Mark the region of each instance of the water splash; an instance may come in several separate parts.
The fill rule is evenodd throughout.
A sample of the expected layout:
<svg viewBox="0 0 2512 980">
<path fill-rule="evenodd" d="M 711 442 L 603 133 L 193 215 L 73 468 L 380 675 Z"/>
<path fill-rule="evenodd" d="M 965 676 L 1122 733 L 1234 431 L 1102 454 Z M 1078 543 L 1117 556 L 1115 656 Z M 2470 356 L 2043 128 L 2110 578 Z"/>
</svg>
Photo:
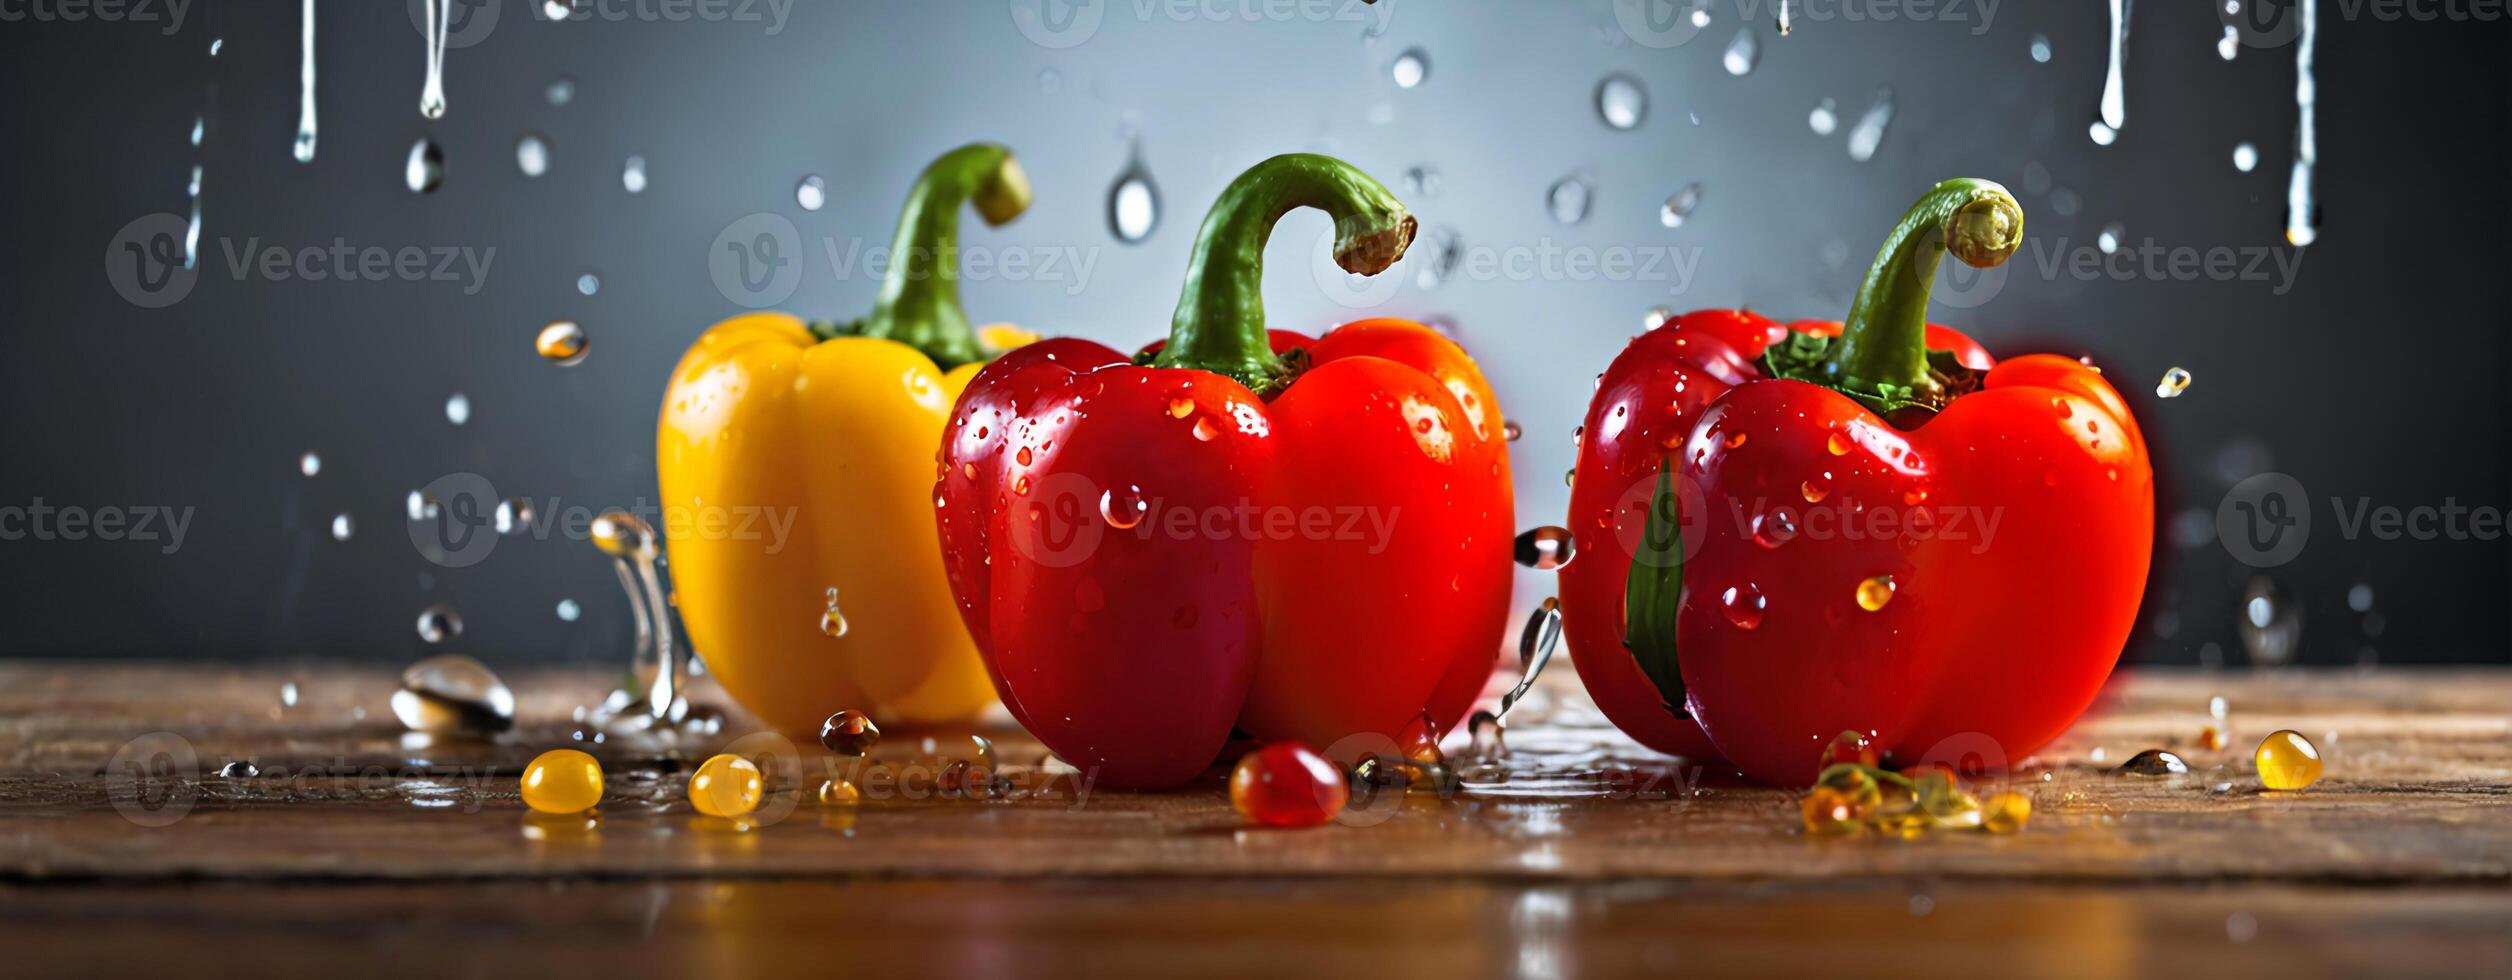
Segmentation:
<svg viewBox="0 0 2512 980">
<path fill-rule="evenodd" d="M 301 25 L 300 114 L 293 150 L 294 158 L 301 163 L 311 163 L 315 157 L 318 135 L 316 103 L 316 76 L 315 44 L 316 28 L 315 0 L 303 0 Z"/>
<path fill-rule="evenodd" d="M 2105 82 L 2098 106 L 2098 120 L 2092 131 L 2095 142 L 2108 146 L 2125 125 L 2124 63 L 2126 59 L 2129 28 L 2134 0 L 2109 0 L 2110 26 Z"/>
<path fill-rule="evenodd" d="M 425 49 L 426 71 L 420 103 L 420 111 L 423 117 L 430 120 L 442 119 L 447 108 L 443 84 L 443 63 L 449 28 L 449 0 L 425 0 Z"/>
<path fill-rule="evenodd" d="M 2287 197 L 2286 239 L 2295 247 L 2305 247 L 2316 241 L 2318 220 L 2315 186 L 2316 150 L 2316 81 L 2314 72 L 2317 26 L 2317 0 L 2299 0 L 2300 33 L 2296 45 L 2296 103 L 2298 111 L 2294 158 Z"/>
<path fill-rule="evenodd" d="M 1562 617 L 1559 600 L 1549 596 L 1541 602 L 1522 630 L 1519 647 L 1522 676 L 1516 685 L 1503 696 L 1496 717 L 1503 718 L 1528 693 L 1559 646 L 1562 633 Z"/>
</svg>

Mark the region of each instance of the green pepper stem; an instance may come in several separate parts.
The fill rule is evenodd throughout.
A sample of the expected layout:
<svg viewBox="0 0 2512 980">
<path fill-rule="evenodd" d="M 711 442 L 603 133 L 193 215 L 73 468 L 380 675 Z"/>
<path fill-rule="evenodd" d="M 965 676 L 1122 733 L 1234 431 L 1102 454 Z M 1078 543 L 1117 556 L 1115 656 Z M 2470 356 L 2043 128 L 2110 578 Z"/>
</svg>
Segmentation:
<svg viewBox="0 0 2512 980">
<path fill-rule="evenodd" d="M 1198 235 L 1168 342 L 1152 362 L 1157 367 L 1202 369 L 1232 377 L 1261 394 L 1269 394 L 1286 380 L 1288 366 L 1271 350 L 1261 296 L 1264 251 L 1272 230 L 1282 216 L 1298 207 L 1325 210 L 1335 221 L 1335 260 L 1340 267 L 1355 274 L 1374 275 L 1396 264 L 1415 235 L 1416 221 L 1386 187 L 1351 165 L 1319 154 L 1285 154 L 1258 163 L 1232 182 L 1212 207 Z"/>
<path fill-rule="evenodd" d="M 1831 385 L 1851 393 L 1926 400 L 1942 396 L 1942 384 L 1930 371 L 1925 340 L 1930 291 L 1942 256 L 1949 251 L 1966 264 L 1984 269 L 2003 264 L 2021 243 L 2023 214 L 2015 198 L 1998 183 L 1976 178 L 1958 178 L 1940 182 L 1914 204 L 1888 236 L 1856 296 L 1840 336 L 1821 367 L 1825 378 Z"/>
<path fill-rule="evenodd" d="M 858 331 L 862 336 L 889 339 L 918 348 L 944 369 L 984 359 L 985 355 L 960 304 L 958 258 L 959 207 L 969 202 L 991 227 L 1011 222 L 1027 208 L 1031 197 L 1029 181 L 1009 147 L 981 142 L 950 151 L 928 166 L 908 194 L 892 245 L 889 267 L 874 309 Z"/>
</svg>

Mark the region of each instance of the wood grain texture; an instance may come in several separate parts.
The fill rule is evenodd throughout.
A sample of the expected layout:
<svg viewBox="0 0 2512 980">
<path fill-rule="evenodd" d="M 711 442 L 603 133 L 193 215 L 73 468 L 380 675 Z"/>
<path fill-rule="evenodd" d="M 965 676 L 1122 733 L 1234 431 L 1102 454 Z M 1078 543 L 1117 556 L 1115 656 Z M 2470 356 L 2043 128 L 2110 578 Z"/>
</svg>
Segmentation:
<svg viewBox="0 0 2512 980">
<path fill-rule="evenodd" d="M 595 825 L 528 819 L 514 777 L 539 749 L 572 743 L 570 709 L 597 698 L 609 674 L 570 670 L 514 676 L 523 724 L 494 743 L 407 744 L 387 708 L 390 672 L 336 667 L 234 668 L 17 662 L 0 666 L 0 940 L 60 969 L 139 962 L 118 939 L 155 933 L 186 943 L 308 932 L 316 950 L 379 933 L 407 946 L 412 964 L 613 962 L 621 929 L 655 940 L 665 959 L 723 957 L 758 966 L 806 965 L 837 936 L 894 928 L 940 945 L 876 947 L 865 964 L 991 966 L 1095 948 L 1113 963 L 1231 973 L 1255 936 L 1297 936 L 1267 966 L 1392 961 L 1408 972 L 1483 973 L 1532 956 L 1616 969 L 1763 965 L 1802 972 L 1887 947 L 2002 957 L 2035 975 L 2129 975 L 2157 969 L 2305 973 L 2397 966 L 2397 972 L 2512 972 L 2512 671 L 2126 672 L 2083 723 L 2008 777 L 2037 807 L 2022 835 L 1939 832 L 1917 841 L 1807 838 L 1796 831 L 1795 794 L 1645 752 L 1600 723 L 1558 671 L 1511 736 L 1510 780 L 1385 802 L 1343 825 L 1302 832 L 1242 829 L 1217 781 L 1149 795 L 1093 789 L 1066 775 L 1032 798 L 1043 750 L 1009 725 L 889 733 L 874 761 L 905 779 L 846 809 L 807 803 L 819 776 L 844 761 L 806 744 L 755 826 L 698 818 L 684 800 L 688 758 L 643 757 L 601 744 L 612 785 Z M 2304 793 L 2259 790 L 2247 749 L 2275 728 L 2296 728 L 2321 745 L 2328 774 Z M 931 775 L 981 730 L 1026 799 L 972 801 L 932 795 Z M 128 817 L 114 803 L 116 752 L 154 731 L 195 756 Z M 2180 751 L 2195 769 L 2187 776 L 2131 778 L 2107 770 L 2149 746 Z M 2231 750 L 2198 748 L 2212 695 L 2230 702 Z M 225 780 L 216 769 L 250 759 L 263 775 Z M 429 941 L 468 932 L 496 938 L 485 947 Z"/>
</svg>

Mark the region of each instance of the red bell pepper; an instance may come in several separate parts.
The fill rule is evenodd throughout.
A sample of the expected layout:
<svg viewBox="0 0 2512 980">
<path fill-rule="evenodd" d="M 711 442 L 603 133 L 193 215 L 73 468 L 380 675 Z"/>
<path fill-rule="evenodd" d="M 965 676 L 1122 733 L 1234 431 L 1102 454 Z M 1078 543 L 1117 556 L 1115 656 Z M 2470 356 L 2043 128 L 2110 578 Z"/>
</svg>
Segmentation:
<svg viewBox="0 0 2512 980">
<path fill-rule="evenodd" d="M 1585 684 L 1603 711 L 1629 734 L 1660 751 L 1704 757 L 1713 750 L 1762 781 L 1801 784 L 1813 777 L 1827 742 L 1849 730 L 1895 758 L 2009 765 L 2051 740 L 2086 708 L 2110 672 L 2131 628 L 2148 569 L 2153 524 L 2152 473 L 2143 438 L 2124 401 L 2092 366 L 2044 353 L 1997 362 L 1965 335 L 1924 321 L 1931 282 L 1945 252 L 1982 269 L 2006 261 L 2021 240 L 2022 210 L 2002 186 L 1964 178 L 1938 184 L 1894 227 L 1843 322 L 1780 324 L 1742 310 L 1690 312 L 1632 341 L 1603 376 L 1586 416 L 1569 514 L 1580 554 L 1560 572 L 1566 636 Z"/>
<path fill-rule="evenodd" d="M 1277 219 L 1296 207 L 1316 207 L 1335 217 L 1337 264 L 1370 275 L 1395 264 L 1413 238 L 1416 222 L 1382 185 L 1343 162 L 1304 153 L 1265 160 L 1230 184 L 1202 226 L 1168 339 L 1133 358 L 1085 340 L 1048 340 L 1006 354 L 972 380 L 945 432 L 936 492 L 941 544 L 958 605 L 1009 710 L 1060 757 L 1116 786 L 1177 785 L 1212 765 L 1234 729 L 1264 741 L 1300 740 L 1330 750 L 1351 735 L 1396 736 L 1426 714 L 1437 731 L 1457 722 L 1494 668 L 1508 611 L 1513 512 L 1502 419 L 1490 389 L 1460 347 L 1420 324 L 1383 318 L 1351 323 L 1318 339 L 1267 329 L 1260 296 L 1263 248 Z"/>
</svg>

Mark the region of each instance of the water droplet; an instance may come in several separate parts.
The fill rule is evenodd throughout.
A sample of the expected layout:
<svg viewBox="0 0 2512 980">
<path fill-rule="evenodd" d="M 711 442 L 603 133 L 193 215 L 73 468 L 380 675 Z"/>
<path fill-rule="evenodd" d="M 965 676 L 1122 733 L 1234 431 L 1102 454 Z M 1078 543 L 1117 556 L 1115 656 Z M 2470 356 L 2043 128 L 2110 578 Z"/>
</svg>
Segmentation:
<svg viewBox="0 0 2512 980">
<path fill-rule="evenodd" d="M 1130 151 L 1128 164 L 1111 185 L 1107 203 L 1107 221 L 1112 234 L 1120 243 L 1135 244 L 1144 241 L 1156 230 L 1161 214 L 1160 192 L 1142 159 L 1139 142 Z"/>
<path fill-rule="evenodd" d="M 2124 244 L 2124 228 L 2119 222 L 2113 222 L 2102 226 L 2097 235 L 2097 246 L 2104 255 L 2115 254 Z"/>
<path fill-rule="evenodd" d="M 2125 100 L 2124 67 L 2128 37 L 2131 0 L 2112 0 L 2109 4 L 2109 41 L 2104 85 L 2097 109 L 2098 124 L 2094 138 L 2097 143 L 2107 145 L 2111 142 L 2101 134 L 2104 129 L 2114 135 L 2125 126 Z"/>
<path fill-rule="evenodd" d="M 2111 146 L 2116 140 L 2118 133 L 2117 129 L 2097 119 L 2089 125 L 2089 137 L 2097 146 Z"/>
<path fill-rule="evenodd" d="M 1516 538 L 1514 548 L 1515 559 L 1520 565 L 1542 571 L 1559 569 L 1571 561 L 1576 550 L 1572 531 L 1556 526 L 1543 526 L 1524 532 Z"/>
<path fill-rule="evenodd" d="M 571 103 L 576 94 L 577 84 L 571 76 L 560 76 L 549 83 L 545 90 L 545 97 L 548 104 L 553 107 L 564 107 Z"/>
<path fill-rule="evenodd" d="M 426 21 L 424 30 L 426 71 L 420 105 L 421 116 L 430 120 L 442 119 L 447 108 L 443 84 L 444 55 L 450 28 L 451 0 L 425 0 Z"/>
<path fill-rule="evenodd" d="M 2251 578 L 2245 590 L 2237 626 L 2237 632 L 2252 662 L 2262 666 L 2278 666 L 2292 661 L 2302 633 L 2302 614 L 2300 609 L 2276 582 L 2264 576 Z"/>
<path fill-rule="evenodd" d="M 451 424 L 458 426 L 466 424 L 471 415 L 471 405 L 466 395 L 458 392 L 448 398 L 444 406 L 444 412 L 447 419 Z"/>
<path fill-rule="evenodd" d="M 1676 315 L 1670 308 L 1662 305 L 1653 307 L 1643 313 L 1643 331 L 1656 331 L 1675 319 Z"/>
<path fill-rule="evenodd" d="M 2175 753 L 2159 748 L 2153 748 L 2139 752 L 2127 760 L 2114 771 L 2120 774 L 2154 776 L 2187 774 L 2190 770 L 2186 762 Z"/>
<path fill-rule="evenodd" d="M 1412 89 L 1426 81 L 1430 68 L 1429 57 L 1420 47 L 1407 49 L 1391 63 L 1389 70 L 1391 80 L 1401 89 Z"/>
<path fill-rule="evenodd" d="M 1750 73 L 1758 62 L 1759 52 L 1758 37 L 1750 26 L 1739 29 L 1722 56 L 1723 67 L 1732 76 L 1742 77 Z"/>
<path fill-rule="evenodd" d="M 1703 187 L 1698 181 L 1685 185 L 1667 198 L 1661 208 L 1660 217 L 1661 224 L 1668 228 L 1680 228 L 1699 205 L 1702 197 Z"/>
<path fill-rule="evenodd" d="M 464 624 L 458 612 L 448 605 L 438 604 L 427 607 L 416 618 L 416 630 L 421 640 L 432 645 L 443 644 L 459 638 L 463 632 Z"/>
<path fill-rule="evenodd" d="M 405 182 L 409 190 L 415 193 L 433 193 L 440 187 L 443 179 L 444 157 L 442 149 L 431 138 L 421 137 L 412 146 L 405 165 Z"/>
<path fill-rule="evenodd" d="M 401 689 L 392 696 L 391 705 L 397 717 L 412 731 L 431 734 L 475 736 L 502 732 L 512 727 L 516 705 L 511 690 L 487 667 L 474 658 L 459 654 L 443 654 L 417 661 L 403 672 Z"/>
<path fill-rule="evenodd" d="M 1779 0 L 1777 5 L 1776 22 L 1776 29 L 1781 36 L 1788 36 L 1792 33 L 1793 27 L 1790 8 L 1788 0 Z"/>
<path fill-rule="evenodd" d="M 589 537 L 600 552 L 615 558 L 635 558 L 651 561 L 657 554 L 656 538 L 652 527 L 640 518 L 625 511 L 615 510 L 598 515 L 589 527 Z"/>
<path fill-rule="evenodd" d="M 1208 442 L 1219 436 L 1219 429 L 1210 416 L 1196 418 L 1190 432 L 1197 441 Z"/>
<path fill-rule="evenodd" d="M 248 761 L 233 761 L 222 766 L 218 774 L 221 778 L 232 779 L 252 778 L 259 776 L 259 770 L 254 764 Z"/>
<path fill-rule="evenodd" d="M 1467 724 L 1470 740 L 1469 754 L 1477 759 L 1494 759 L 1505 755 L 1504 728 L 1500 718 L 1489 711 L 1478 710 L 1470 716 Z"/>
<path fill-rule="evenodd" d="M 543 0 L 542 11 L 544 18 L 551 21 L 559 21 L 566 20 L 574 16 L 578 5 L 577 0 Z"/>
<path fill-rule="evenodd" d="M 2232 159 L 2237 171 L 2245 173 L 2252 172 L 2258 163 L 2258 151 L 2254 144 L 2247 142 L 2242 142 L 2235 147 L 2232 154 Z"/>
<path fill-rule="evenodd" d="M 1144 499 L 1140 487 L 1130 485 L 1122 490 L 1112 489 L 1104 492 L 1099 505 L 1102 517 L 1109 525 L 1120 530 L 1131 529 L 1139 525 L 1148 510 L 1148 502 Z"/>
<path fill-rule="evenodd" d="M 313 452 L 306 452 L 300 458 L 300 473 L 308 478 L 318 476 L 322 469 L 323 462 L 320 456 Z"/>
<path fill-rule="evenodd" d="M 202 145 L 205 135 L 205 115 L 196 115 L 195 121 L 190 131 L 189 140 L 192 147 L 198 147 Z"/>
<path fill-rule="evenodd" d="M 412 522 L 434 521 L 440 512 L 439 502 L 422 490 L 411 490 L 404 501 L 408 520 Z"/>
<path fill-rule="evenodd" d="M 1645 85 L 1633 75 L 1615 72 L 1604 77 L 1597 85 L 1594 100 L 1600 118 L 1610 129 L 1627 131 L 1639 126 L 1647 115 L 1649 99 Z"/>
<path fill-rule="evenodd" d="M 799 183 L 796 190 L 796 198 L 798 205 L 806 211 L 816 212 L 822 209 L 826 202 L 826 185 L 824 179 L 817 175 L 806 175 Z"/>
<path fill-rule="evenodd" d="M 1875 575 L 1863 580 L 1857 585 L 1855 597 L 1858 605 L 1867 612 L 1878 612 L 1891 602 L 1897 590 L 1896 580 L 1890 575 Z"/>
<path fill-rule="evenodd" d="M 831 587 L 825 592 L 826 603 L 819 621 L 819 630 L 825 636 L 831 638 L 843 638 L 849 631 L 849 624 L 840 607 L 839 600 L 839 588 Z"/>
<path fill-rule="evenodd" d="M 316 156 L 318 136 L 316 85 L 315 32 L 316 17 L 314 0 L 303 0 L 301 13 L 300 104 L 299 124 L 292 148 L 293 157 L 300 163 L 311 163 Z"/>
<path fill-rule="evenodd" d="M 1894 94 L 1888 86 L 1878 90 L 1870 106 L 1852 127 L 1847 142 L 1848 154 L 1853 161 L 1866 162 L 1874 156 L 1887 132 L 1894 112 Z"/>
<path fill-rule="evenodd" d="M 516 146 L 516 160 L 520 172 L 528 178 L 536 178 L 546 174 L 549 163 L 549 148 L 547 142 L 540 134 L 527 132 L 518 138 Z"/>
<path fill-rule="evenodd" d="M 2237 29 L 2231 25 L 2226 25 L 2217 43 L 2217 52 L 2221 60 L 2229 62 L 2237 58 L 2240 48 L 2240 36 Z"/>
<path fill-rule="evenodd" d="M 1844 433 L 1834 432 L 1827 438 L 1826 449 L 1829 454 L 1836 457 L 1846 455 L 1852 447 L 1851 442 Z"/>
<path fill-rule="evenodd" d="M 2029 53 L 2033 61 L 2037 63 L 2046 63 L 2050 60 L 2052 52 L 2050 41 L 2045 35 L 2035 34 L 2030 38 Z"/>
<path fill-rule="evenodd" d="M 1588 215 L 1591 206 L 1592 188 L 1584 177 L 1570 174 L 1555 182 L 1547 192 L 1547 202 L 1550 214 L 1555 221 L 1567 225 L 1574 225 L 1583 221 Z"/>
<path fill-rule="evenodd" d="M 2314 65 L 2316 52 L 2317 6 L 2315 0 L 2305 0 L 2293 15 L 2301 21 L 2295 56 L 2297 124 L 2287 198 L 2286 239 L 2295 247 L 2305 247 L 2317 239 L 2318 208 L 2315 187 L 2316 155 L 2316 76 Z"/>
<path fill-rule="evenodd" d="M 2157 397 L 2166 399 L 2179 397 L 2191 384 L 2192 376 L 2187 370 L 2176 366 L 2167 370 L 2158 384 L 2156 390 Z"/>
<path fill-rule="evenodd" d="M 1505 440 L 1513 443 L 1519 441 L 1523 433 L 1520 424 L 1514 420 L 1505 420 L 1503 428 Z"/>
<path fill-rule="evenodd" d="M 1814 134 L 1828 136 L 1836 131 L 1838 124 L 1837 104 L 1834 99 L 1824 96 L 1809 113 L 1809 125 Z"/>
<path fill-rule="evenodd" d="M 580 619 L 582 610 L 580 604 L 575 600 L 570 598 L 560 600 L 555 607 L 555 612 L 560 621 L 572 623 Z"/>
<path fill-rule="evenodd" d="M 1772 510 L 1756 516 L 1753 527 L 1753 536 L 1756 543 L 1767 549 L 1776 549 L 1790 541 L 1798 534 L 1798 528 L 1793 516 L 1786 508 Z"/>
<path fill-rule="evenodd" d="M 601 281 L 597 274 L 588 272 L 579 276 L 576 283 L 576 287 L 580 294 L 588 297 L 596 295 L 600 289 Z"/>
<path fill-rule="evenodd" d="M 1801 495 L 1807 503 L 1819 503 L 1829 495 L 1829 489 L 1812 480 L 1801 482 Z"/>
<path fill-rule="evenodd" d="M 622 174 L 622 185 L 629 194 L 640 194 L 648 187 L 648 177 L 645 157 L 631 155 L 625 162 Z"/>
<path fill-rule="evenodd" d="M 2372 587 L 2367 583 L 2358 583 L 2350 587 L 2347 596 L 2349 609 L 2359 613 L 2369 612 L 2373 608 L 2375 596 Z"/>
<path fill-rule="evenodd" d="M 1522 676 L 1516 685 L 1503 696 L 1498 713 L 1504 716 L 1530 690 L 1559 646 L 1562 633 L 1562 613 L 1558 598 L 1547 597 L 1538 604 L 1522 629 L 1518 648 Z"/>
<path fill-rule="evenodd" d="M 1765 598 L 1758 588 L 1749 584 L 1728 587 L 1721 594 L 1721 607 L 1728 620 L 1736 627 L 1748 631 L 1757 629 L 1763 620 L 1766 606 Z"/>
<path fill-rule="evenodd" d="M 553 322 L 544 327 L 536 337 L 536 350 L 542 358 L 561 366 L 573 366 L 582 362 L 589 353 L 589 345 L 583 329 L 576 322 L 563 320 Z"/>
<path fill-rule="evenodd" d="M 213 58 L 218 57 L 221 53 L 223 49 L 223 37 L 212 38 L 209 48 L 209 56 Z"/>
<path fill-rule="evenodd" d="M 493 512 L 493 525 L 497 533 L 508 536 L 528 529 L 533 525 L 536 511 L 528 498 L 515 497 L 501 500 Z"/>
<path fill-rule="evenodd" d="M 337 541 L 348 541 L 354 532 L 354 523 L 350 514 L 340 513 L 333 518 L 330 525 L 331 536 Z"/>
</svg>

